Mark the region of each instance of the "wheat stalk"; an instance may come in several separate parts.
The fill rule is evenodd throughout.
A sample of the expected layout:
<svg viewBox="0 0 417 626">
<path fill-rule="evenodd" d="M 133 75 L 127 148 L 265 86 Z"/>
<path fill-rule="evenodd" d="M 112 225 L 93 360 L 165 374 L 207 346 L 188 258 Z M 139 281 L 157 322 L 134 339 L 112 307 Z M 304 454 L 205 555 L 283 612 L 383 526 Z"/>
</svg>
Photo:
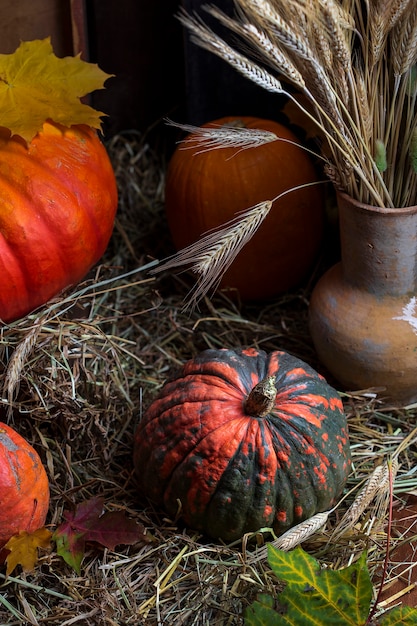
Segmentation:
<svg viewBox="0 0 417 626">
<path fill-rule="evenodd" d="M 185 12 L 179 14 L 179 19 L 194 35 L 194 41 L 204 48 L 225 60 L 241 74 L 259 86 L 270 92 L 280 94 L 284 93 L 281 82 L 263 68 L 253 62 L 243 55 L 238 52 L 216 35 L 207 27 L 196 19 L 189 18 Z"/>
<path fill-rule="evenodd" d="M 279 140 L 276 134 L 270 131 L 260 129 L 241 127 L 235 124 L 227 124 L 209 127 L 183 124 L 167 120 L 167 124 L 176 127 L 189 134 L 180 142 L 180 149 L 193 149 L 195 154 L 203 153 L 213 149 L 236 148 L 237 151 L 243 149 L 256 147 Z"/>
<path fill-rule="evenodd" d="M 319 513 L 293 527 L 269 543 L 271 545 L 277 549 L 285 551 L 289 551 L 309 538 L 324 526 L 328 519 L 331 511 Z M 266 545 L 257 550 L 255 554 L 249 556 L 247 560 L 248 564 L 254 564 L 266 559 L 268 555 L 268 547 Z"/>
<path fill-rule="evenodd" d="M 301 89 L 305 89 L 305 82 L 300 72 L 287 56 L 280 51 L 269 36 L 262 30 L 253 23 L 242 20 L 242 23 L 233 21 L 222 11 L 217 7 L 211 6 L 206 8 L 210 14 L 232 30 L 237 34 L 248 40 L 256 49 L 260 60 L 265 60 L 272 65 L 280 68 L 280 73 L 288 79 L 292 84 Z"/>
<path fill-rule="evenodd" d="M 333 531 L 331 540 L 334 540 L 352 529 L 362 514 L 366 511 L 370 504 L 375 498 L 377 494 L 386 493 L 386 489 L 389 482 L 389 473 L 390 469 L 388 463 L 385 463 L 376 467 L 366 481 L 364 486 L 344 515 L 339 523 Z M 398 461 L 396 464 L 395 474 L 398 468 Z"/>
<path fill-rule="evenodd" d="M 326 137 L 334 157 L 339 166 L 339 176 L 343 186 L 351 193 L 356 189 L 356 183 L 352 176 L 358 177 L 376 204 L 383 205 L 383 200 L 379 190 L 372 185 L 373 178 L 379 179 L 380 187 L 386 192 L 379 172 L 368 152 L 360 131 L 352 120 L 344 102 L 348 85 L 345 79 L 338 80 L 334 84 L 314 55 L 313 49 L 303 44 L 304 30 L 293 33 L 289 21 L 295 16 L 283 8 L 283 3 L 275 3 L 282 12 L 282 17 L 269 1 L 257 0 L 253 3 L 241 0 L 238 3 L 242 14 L 241 23 L 226 16 L 213 7 L 206 7 L 208 12 L 219 19 L 232 30 L 246 37 L 247 42 L 255 45 L 254 56 L 262 56 L 262 49 L 254 44 L 253 29 L 261 18 L 267 21 L 263 25 L 266 32 L 270 26 L 269 37 L 270 41 L 276 40 L 276 57 L 279 61 L 273 62 L 274 56 L 270 53 L 263 59 L 270 61 L 275 74 L 281 72 L 281 67 L 292 68 L 301 73 L 306 84 L 303 91 L 314 108 L 316 117 L 307 110 L 302 110 L 318 123 Z M 207 46 L 199 19 L 188 18 L 188 27 L 193 30 L 195 41 L 203 47 Z M 310 16 L 303 4 L 297 15 L 297 24 L 313 23 L 316 16 Z M 220 39 L 217 43 L 217 53 L 221 56 L 220 49 L 225 43 Z M 348 13 L 339 23 L 350 25 Z M 365 163 L 372 163 L 370 172 L 364 171 Z M 281 87 L 282 92 L 292 99 L 293 95 Z M 339 67 L 338 72 L 342 77 L 346 68 Z M 284 70 L 287 79 L 291 81 L 290 72 Z M 210 38 L 214 41 L 216 35 L 210 30 Z M 283 56 L 288 60 L 285 66 L 281 60 Z M 250 28 L 251 16 L 255 24 Z M 330 75 L 334 79 L 334 66 Z M 339 24 L 338 36 L 341 41 Z M 298 78 L 297 82 L 296 86 L 301 86 Z M 302 108 L 299 101 L 294 102 Z M 339 57 L 343 58 L 343 54 L 339 52 Z M 338 50 L 344 46 L 340 43 Z"/>
<path fill-rule="evenodd" d="M 405 3 L 403 10 L 397 22 L 393 31 L 393 50 L 394 54 L 392 59 L 394 72 L 395 76 L 401 76 L 407 72 L 417 61 L 417 13 L 415 9 L 408 11 L 406 10 L 410 3 Z"/>
<path fill-rule="evenodd" d="M 45 320 L 43 317 L 37 320 L 21 342 L 18 344 L 9 360 L 4 380 L 3 388 L 7 398 L 9 407 L 13 407 L 13 396 L 15 392 L 19 388 L 20 380 L 24 378 L 23 371 L 25 365 L 36 344 L 39 335 L 42 329 Z"/>
<path fill-rule="evenodd" d="M 281 51 L 289 64 L 293 60 L 294 65 L 299 64 L 299 73 L 308 77 L 309 86 L 305 85 L 304 90 L 310 99 L 315 98 L 317 103 L 326 114 L 336 125 L 340 124 L 339 114 L 336 104 L 336 98 L 335 93 L 320 63 L 318 63 L 308 39 L 300 37 L 297 32 L 286 20 L 287 14 L 282 15 L 272 4 L 262 0 L 240 0 L 241 9 L 249 15 L 253 15 L 269 30 L 276 41 L 276 49 Z M 233 29 L 233 22 L 229 20 L 230 28 Z M 216 15 L 209 6 L 208 11 Z M 275 68 L 280 72 L 280 64 Z"/>
<path fill-rule="evenodd" d="M 239 120 L 237 119 L 228 124 L 205 126 L 198 126 L 174 122 L 170 120 L 166 120 L 167 124 L 175 127 L 189 133 L 185 138 L 179 141 L 179 149 L 193 149 L 195 155 L 206 152 L 213 149 L 219 149 L 236 148 L 236 151 L 228 158 L 232 158 L 241 150 L 255 148 L 276 141 L 291 144 L 313 154 L 320 159 L 320 155 L 303 146 L 298 142 L 278 136 L 271 131 L 253 128 L 249 128 L 239 125 Z"/>
<path fill-rule="evenodd" d="M 246 243 L 250 240 L 253 234 L 268 214 L 274 201 L 264 201 L 243 212 L 220 228 L 210 231 L 198 241 L 183 249 L 156 268 L 154 272 L 158 272 L 180 267 L 192 265 L 192 269 L 198 276 L 197 281 L 191 292 L 187 295 L 185 309 L 194 308 L 203 295 L 216 288 L 223 275 Z"/>
<path fill-rule="evenodd" d="M 393 484 L 399 468 L 399 455 L 416 440 L 417 434 L 417 427 L 402 440 L 402 441 L 389 459 L 376 467 L 368 477 L 359 493 L 338 524 L 333 531 L 331 540 L 334 540 L 352 529 L 360 517 L 368 508 L 371 502 L 376 499 L 377 518 L 382 520 L 385 516 L 387 502 L 389 499 L 389 490 L 390 484 Z"/>
<path fill-rule="evenodd" d="M 186 298 L 185 309 L 193 309 L 205 294 L 215 289 L 223 276 L 244 246 L 252 237 L 266 217 L 275 203 L 286 195 L 300 189 L 319 184 L 315 181 L 292 188 L 281 193 L 273 199 L 264 201 L 239 213 L 236 217 L 220 227 L 210 231 L 200 239 L 186 247 L 156 267 L 152 272 L 157 273 L 186 266 L 191 268 L 197 276 L 196 283 Z"/>
<path fill-rule="evenodd" d="M 237 11 L 236 17 L 226 16 L 216 7 L 205 7 L 210 14 L 244 40 L 246 55 L 239 53 L 239 63 L 246 59 L 246 76 L 253 57 L 261 59 L 272 70 L 267 72 L 269 79 L 278 77 L 302 90 L 312 105 L 311 113 L 327 139 L 330 171 L 335 171 L 343 189 L 361 201 L 382 206 L 400 206 L 404 200 L 416 201 L 414 173 L 408 154 L 409 140 L 403 141 L 401 133 L 416 127 L 414 103 L 408 101 L 403 85 L 407 83 L 407 76 L 417 59 L 417 13 L 411 0 L 371 0 L 367 3 L 356 0 L 235 0 Z M 193 33 L 196 44 L 214 49 L 218 55 L 230 63 L 230 46 L 196 19 L 183 17 L 183 22 Z M 383 172 L 374 156 L 381 146 L 387 158 L 387 168 Z M 398 180 L 403 180 L 412 191 L 405 194 Z M 257 68 L 252 79 L 260 85 Z M 402 77 L 395 88 L 395 76 Z M 281 93 L 289 93 L 281 84 Z"/>
</svg>

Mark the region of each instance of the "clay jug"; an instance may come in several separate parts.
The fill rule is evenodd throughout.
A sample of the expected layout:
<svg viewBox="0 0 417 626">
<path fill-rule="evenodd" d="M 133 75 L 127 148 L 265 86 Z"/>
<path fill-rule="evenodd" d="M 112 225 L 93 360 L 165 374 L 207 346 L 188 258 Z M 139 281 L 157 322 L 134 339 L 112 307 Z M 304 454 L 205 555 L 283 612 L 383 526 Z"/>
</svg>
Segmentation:
<svg viewBox="0 0 417 626">
<path fill-rule="evenodd" d="M 343 194 L 338 194 L 341 246 L 341 261 L 324 274 L 313 290 L 309 310 L 309 324 L 311 334 L 319 359 L 345 390 L 361 390 L 380 387 L 379 396 L 391 403 L 406 405 L 417 401 L 417 206 L 400 209 L 374 207 L 362 204 Z"/>
</svg>

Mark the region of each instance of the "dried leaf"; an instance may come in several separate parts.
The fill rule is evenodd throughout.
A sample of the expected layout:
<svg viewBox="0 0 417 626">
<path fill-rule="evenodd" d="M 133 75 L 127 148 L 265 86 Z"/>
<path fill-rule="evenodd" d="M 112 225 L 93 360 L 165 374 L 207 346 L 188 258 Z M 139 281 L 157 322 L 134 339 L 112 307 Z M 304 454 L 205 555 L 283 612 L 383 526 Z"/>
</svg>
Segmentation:
<svg viewBox="0 0 417 626">
<path fill-rule="evenodd" d="M 98 129 L 102 126 L 100 119 L 104 114 L 81 102 L 80 98 L 95 90 L 102 88 L 106 79 L 110 77 L 95 64 L 84 62 L 79 56 L 59 58 L 53 53 L 50 38 L 28 42 L 22 42 L 13 54 L 0 54 L 0 125 L 29 142 L 42 127 L 44 122 L 49 119 L 67 126 L 75 124 L 85 124 Z"/>
<path fill-rule="evenodd" d="M 112 550 L 118 545 L 122 544 L 129 545 L 149 539 L 145 536 L 145 528 L 128 517 L 121 511 L 103 513 L 104 502 L 102 498 L 97 497 L 81 503 L 72 511 L 64 511 L 65 521 L 55 531 L 53 537 L 57 545 L 57 553 L 72 567 L 79 573 L 84 555 L 86 542 L 95 542 Z"/>
<path fill-rule="evenodd" d="M 25 572 L 33 570 L 38 560 L 38 548 L 48 549 L 50 546 L 52 534 L 47 528 L 43 527 L 31 533 L 26 531 L 22 531 L 18 534 L 14 536 L 6 543 L 5 547 L 9 552 L 6 558 L 7 567 L 6 572 L 6 576 L 12 573 L 19 564 Z"/>
<path fill-rule="evenodd" d="M 94 527 L 90 528 L 86 536 L 86 540 L 96 542 L 106 547 L 113 551 L 117 545 L 121 544 L 130 545 L 142 540 L 145 538 L 145 531 L 144 527 L 137 524 L 134 520 L 129 518 L 121 511 L 114 511 L 110 512 L 106 512 L 95 522 Z"/>
</svg>

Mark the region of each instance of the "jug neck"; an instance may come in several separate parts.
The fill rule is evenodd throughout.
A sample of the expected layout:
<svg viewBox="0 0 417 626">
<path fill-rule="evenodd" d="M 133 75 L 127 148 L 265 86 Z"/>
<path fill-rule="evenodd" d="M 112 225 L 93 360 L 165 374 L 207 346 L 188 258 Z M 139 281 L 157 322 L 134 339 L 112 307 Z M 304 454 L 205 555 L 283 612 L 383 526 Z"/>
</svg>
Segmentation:
<svg viewBox="0 0 417 626">
<path fill-rule="evenodd" d="M 396 209 L 375 207 L 363 204 L 343 193 L 337 193 L 339 213 L 342 263 L 344 279 L 351 285 L 377 295 L 403 295 L 417 291 L 417 206 Z"/>
</svg>

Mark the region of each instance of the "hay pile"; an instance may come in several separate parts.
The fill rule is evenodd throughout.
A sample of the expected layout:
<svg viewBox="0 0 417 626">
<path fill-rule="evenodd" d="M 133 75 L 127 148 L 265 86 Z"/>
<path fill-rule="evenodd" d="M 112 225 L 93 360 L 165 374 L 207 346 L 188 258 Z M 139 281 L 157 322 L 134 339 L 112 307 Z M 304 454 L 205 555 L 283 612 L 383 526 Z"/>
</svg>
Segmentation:
<svg viewBox="0 0 417 626">
<path fill-rule="evenodd" d="M 213 544 L 137 498 L 131 460 L 133 431 L 141 413 L 167 377 L 186 360 L 204 348 L 255 346 L 265 350 L 286 349 L 318 368 L 307 329 L 307 292 L 299 290 L 263 307 L 240 307 L 221 294 L 202 303 L 199 313 L 183 314 L 180 307 L 193 281 L 186 275 L 153 277 L 146 271 L 155 258 L 163 258 L 172 252 L 163 210 L 164 153 L 139 133 L 131 132 L 114 137 L 108 147 L 119 183 L 120 207 L 115 233 L 102 263 L 80 284 L 33 315 L 1 329 L 0 364 L 2 371 L 1 417 L 35 445 L 47 467 L 52 493 L 48 522 L 53 530 L 62 520 L 62 511 L 93 496 L 103 496 L 107 510 L 121 510 L 147 527 L 152 541 L 112 552 L 90 545 L 79 576 L 54 552 L 42 553 L 36 570 L 27 574 L 16 571 L 7 580 L 0 569 L 0 624 L 64 626 L 160 624 L 203 625 L 243 624 L 242 611 L 260 592 L 274 592 L 277 584 L 261 551 L 262 536 L 231 546 Z M 345 513 L 372 472 L 394 452 L 416 423 L 417 406 L 406 409 L 383 407 L 368 393 L 344 395 L 350 427 L 354 466 L 348 486 L 349 494 L 323 528 L 302 545 L 329 566 L 342 567 L 368 548 L 370 569 L 377 584 L 386 547 L 385 527 L 389 498 L 387 475 L 378 479 L 369 504 L 356 500 L 356 514 L 347 519 Z M 413 436 L 399 456 L 400 463 L 395 484 L 395 504 L 416 487 L 415 466 L 416 449 Z M 402 568 L 388 566 L 387 582 L 396 580 Z M 404 576 L 407 584 L 414 579 L 412 566 Z M 401 543 L 401 535 L 390 540 Z"/>
</svg>

